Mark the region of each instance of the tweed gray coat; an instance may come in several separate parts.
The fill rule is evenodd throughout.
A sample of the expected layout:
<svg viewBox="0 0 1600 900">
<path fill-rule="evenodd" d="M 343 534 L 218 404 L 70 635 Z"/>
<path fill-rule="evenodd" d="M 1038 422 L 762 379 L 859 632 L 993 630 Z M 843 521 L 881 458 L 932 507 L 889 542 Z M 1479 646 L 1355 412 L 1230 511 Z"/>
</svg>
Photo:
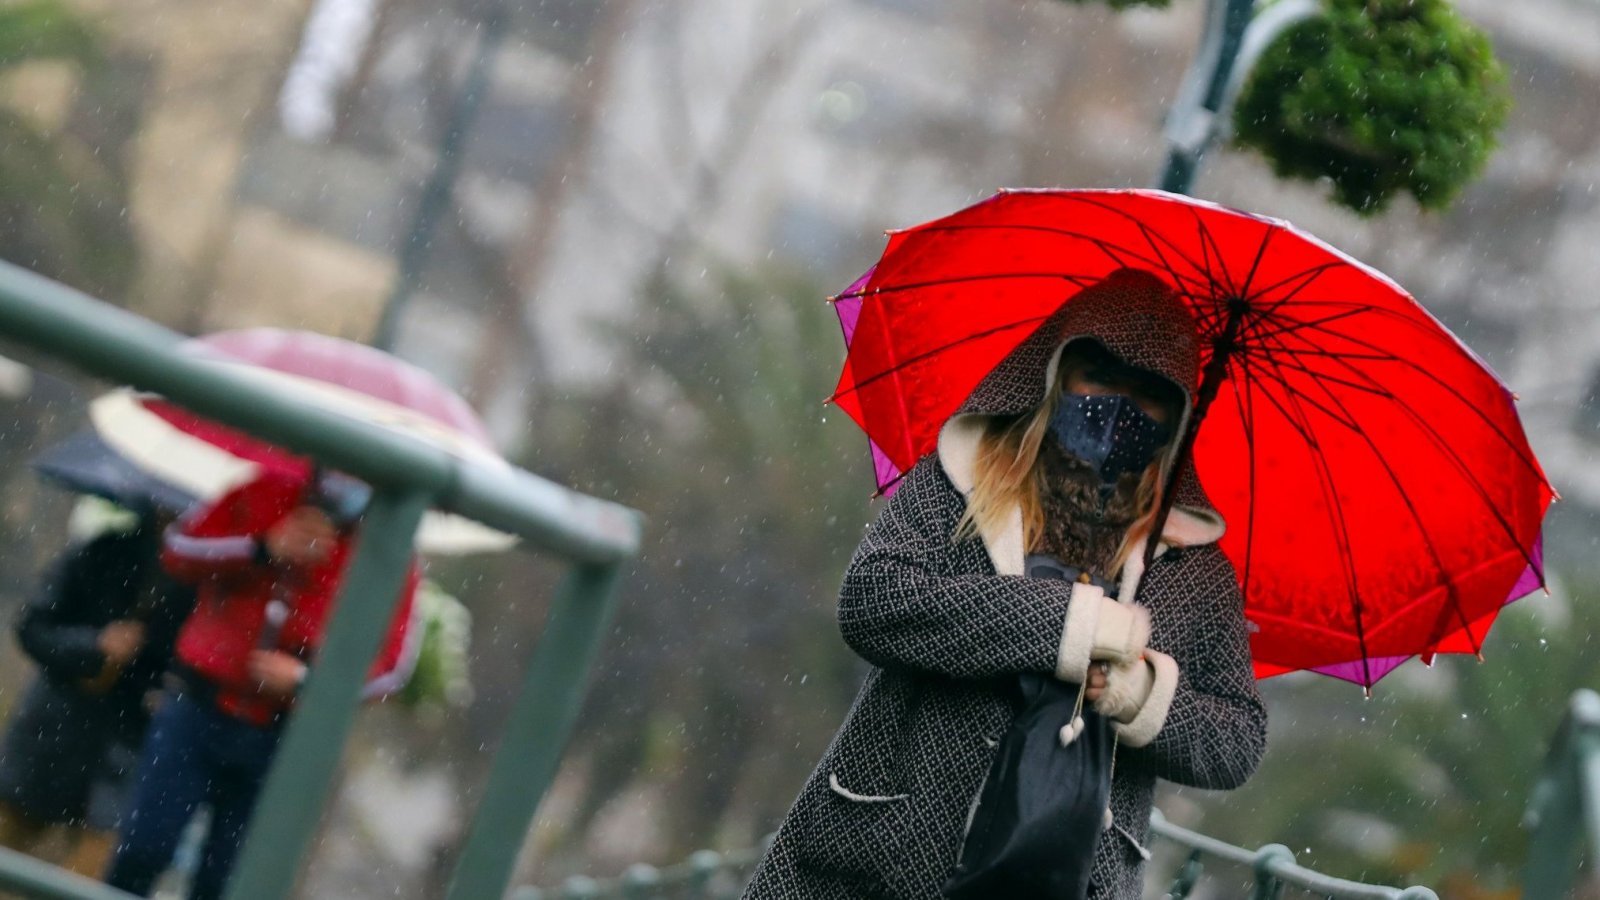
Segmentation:
<svg viewBox="0 0 1600 900">
<path fill-rule="evenodd" d="M 837 613 L 847 645 L 874 666 L 836 736 L 790 810 L 746 892 L 747 900 L 829 900 L 851 898 L 934 900 L 957 860 L 970 808 L 1012 714 L 1005 689 L 1011 675 L 1022 672 L 1058 673 L 1073 586 L 1065 582 L 1022 577 L 1021 515 L 1010 530 L 956 542 L 951 540 L 966 503 L 978 430 L 971 417 L 957 417 L 942 432 L 939 451 L 915 465 L 861 543 L 845 574 Z M 1133 748 L 1126 732 L 1118 753 L 1110 800 L 1114 823 L 1097 844 L 1090 897 L 1138 899 L 1156 779 L 1208 789 L 1237 788 L 1254 771 L 1265 749 L 1266 715 L 1253 678 L 1240 590 L 1232 566 L 1214 543 L 1223 527 L 1191 477 L 1187 479 L 1148 572 L 1136 552 L 1124 573 L 1121 595 L 1138 597 L 1152 617 L 1149 647 L 1176 660 L 1172 678 L 1157 687 L 1165 715 Z M 1008 404 L 978 397 L 968 407 L 1025 407 L 1038 401 L 1042 383 L 1052 374 L 1062 341 L 1048 338 L 1027 343 L 985 385 L 1011 397 Z"/>
</svg>

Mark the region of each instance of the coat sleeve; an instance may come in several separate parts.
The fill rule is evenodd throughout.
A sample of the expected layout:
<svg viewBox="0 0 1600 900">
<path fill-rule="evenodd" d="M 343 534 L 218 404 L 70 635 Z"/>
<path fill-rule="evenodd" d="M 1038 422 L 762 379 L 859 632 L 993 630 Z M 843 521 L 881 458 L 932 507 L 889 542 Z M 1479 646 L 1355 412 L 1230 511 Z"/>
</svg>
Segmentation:
<svg viewBox="0 0 1600 900">
<path fill-rule="evenodd" d="M 269 479 L 259 479 L 237 488 L 211 505 L 196 509 L 168 528 L 163 542 L 161 564 L 175 581 L 192 585 L 208 578 L 224 577 L 256 571 L 264 566 L 261 541 L 268 529 L 286 514 L 295 505 L 298 488 Z"/>
<path fill-rule="evenodd" d="M 974 679 L 1021 672 L 1055 673 L 1072 587 L 1065 582 L 990 574 L 950 574 L 937 563 L 957 552 L 951 538 L 964 505 L 933 457 L 927 457 L 912 470 L 861 542 L 844 576 L 837 616 L 844 640 L 861 657 L 882 668 L 912 669 L 958 678 Z"/>
<path fill-rule="evenodd" d="M 17 624 L 17 637 L 22 648 L 51 679 L 65 680 L 95 676 L 104 667 L 105 657 L 98 647 L 99 628 L 84 622 L 88 604 L 93 602 L 92 585 L 98 563 L 95 542 L 62 554 L 50 568 L 22 612 Z"/>
<path fill-rule="evenodd" d="M 1125 750 L 1127 761 L 1163 779 L 1186 786 L 1223 791 L 1241 786 L 1254 772 L 1266 749 L 1267 712 L 1255 683 L 1245 623 L 1242 598 L 1234 570 L 1215 546 L 1185 552 L 1206 555 L 1192 564 L 1198 574 L 1195 587 L 1202 597 L 1212 598 L 1211 615 L 1186 627 L 1196 630 L 1182 655 L 1175 654 L 1179 672 L 1166 720 L 1147 747 Z"/>
</svg>

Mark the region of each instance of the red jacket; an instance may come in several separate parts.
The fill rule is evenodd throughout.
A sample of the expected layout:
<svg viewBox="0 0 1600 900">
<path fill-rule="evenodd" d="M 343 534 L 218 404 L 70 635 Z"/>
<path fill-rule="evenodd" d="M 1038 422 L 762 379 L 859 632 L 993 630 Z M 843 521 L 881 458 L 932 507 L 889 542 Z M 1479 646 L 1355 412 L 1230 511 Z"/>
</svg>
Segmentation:
<svg viewBox="0 0 1600 900">
<path fill-rule="evenodd" d="M 175 580 L 196 585 L 199 603 L 178 634 L 176 660 L 215 688 L 218 705 L 235 716 L 261 725 L 271 721 L 289 705 L 262 696 L 247 671 L 247 657 L 261 642 L 268 603 L 277 595 L 290 609 L 273 647 L 311 662 L 321 643 L 323 630 L 352 551 L 353 541 L 342 534 L 325 562 L 308 569 L 291 569 L 262 561 L 259 542 L 268 529 L 305 501 L 305 482 L 265 477 L 237 488 L 210 506 L 199 508 L 169 528 L 163 546 L 162 563 Z M 419 571 L 413 561 L 385 643 L 373 665 L 364 697 L 381 696 L 402 687 L 414 663 L 420 631 L 410 627 Z"/>
</svg>

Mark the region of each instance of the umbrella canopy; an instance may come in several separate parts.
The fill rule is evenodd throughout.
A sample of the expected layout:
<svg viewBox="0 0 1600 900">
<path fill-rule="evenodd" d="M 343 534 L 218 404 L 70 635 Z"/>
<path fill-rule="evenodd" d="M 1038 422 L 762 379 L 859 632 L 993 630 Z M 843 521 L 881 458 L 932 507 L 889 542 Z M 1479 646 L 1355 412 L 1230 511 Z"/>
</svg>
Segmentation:
<svg viewBox="0 0 1600 900">
<path fill-rule="evenodd" d="M 206 358 L 231 374 L 279 387 L 316 406 L 428 442 L 463 459 L 487 466 L 510 467 L 494 448 L 483 423 L 464 400 L 425 371 L 371 347 L 310 332 L 257 328 L 219 333 L 185 342 L 183 351 Z M 153 395 L 120 388 L 95 399 L 89 409 L 96 437 L 153 478 L 199 499 L 212 500 L 268 471 L 303 478 L 311 471 L 310 461 L 257 438 L 190 412 Z M 461 517 L 432 511 L 425 517 L 416 539 L 419 551 L 447 554 L 500 550 L 515 544 L 515 538 Z"/>
<path fill-rule="evenodd" d="M 1411 655 L 1476 651 L 1502 605 L 1543 583 L 1539 527 L 1553 493 L 1526 441 L 1510 392 L 1491 370 L 1391 279 L 1285 223 L 1158 191 L 1008 191 L 942 219 L 892 234 L 880 262 L 835 300 L 849 350 L 833 401 L 868 432 L 880 491 L 890 491 L 902 473 L 935 447 L 938 431 L 983 377 L 1077 292 L 1126 267 L 1157 275 L 1191 307 L 1201 330 L 1203 375 L 1190 447 L 1202 484 L 1229 527 L 1221 544 L 1239 573 L 1259 676 L 1309 668 L 1369 686 Z"/>
<path fill-rule="evenodd" d="M 151 474 L 108 447 L 93 430 L 85 428 L 47 449 L 34 458 L 32 465 L 40 475 L 71 491 L 97 496 L 140 514 L 158 509 L 180 514 L 194 503 L 194 495 Z"/>
</svg>

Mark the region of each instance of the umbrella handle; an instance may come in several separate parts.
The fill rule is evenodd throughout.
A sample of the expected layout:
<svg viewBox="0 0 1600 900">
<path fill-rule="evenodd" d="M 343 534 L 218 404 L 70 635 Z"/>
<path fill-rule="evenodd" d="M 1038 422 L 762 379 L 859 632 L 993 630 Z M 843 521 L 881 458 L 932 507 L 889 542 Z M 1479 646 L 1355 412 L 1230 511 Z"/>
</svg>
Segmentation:
<svg viewBox="0 0 1600 900">
<path fill-rule="evenodd" d="M 1228 299 L 1227 304 L 1228 312 L 1222 333 L 1211 340 L 1212 355 L 1202 373 L 1198 396 L 1191 420 L 1183 435 L 1168 474 L 1144 549 L 1144 570 L 1148 570 L 1154 559 L 1157 546 L 1175 500 L 1179 480 L 1186 464 L 1191 461 L 1198 431 L 1210 406 L 1218 393 L 1230 359 L 1238 349 L 1237 337 L 1248 306 L 1243 299 Z"/>
<path fill-rule="evenodd" d="M 258 636 L 256 647 L 262 650 L 273 650 L 277 648 L 282 628 L 288 617 L 289 605 L 279 596 L 275 596 L 265 607 L 263 615 L 263 627 Z"/>
</svg>

